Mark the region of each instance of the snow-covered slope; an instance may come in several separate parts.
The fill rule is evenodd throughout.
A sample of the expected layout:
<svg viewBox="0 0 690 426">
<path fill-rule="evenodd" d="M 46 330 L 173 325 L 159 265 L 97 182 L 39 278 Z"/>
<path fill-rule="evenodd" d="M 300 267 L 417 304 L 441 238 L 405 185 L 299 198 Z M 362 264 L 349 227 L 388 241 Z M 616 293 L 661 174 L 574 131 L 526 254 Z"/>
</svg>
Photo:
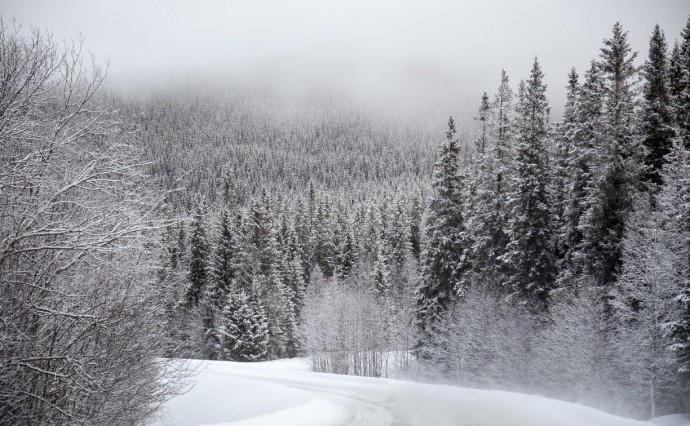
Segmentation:
<svg viewBox="0 0 690 426">
<path fill-rule="evenodd" d="M 196 385 L 189 391 L 166 402 L 158 426 L 207 425 L 319 425 L 448 425 L 497 426 L 501 425 L 552 426 L 595 426 L 652 425 L 648 423 L 621 418 L 576 404 L 510 392 L 474 390 L 442 385 L 430 385 L 403 381 L 324 374 L 310 372 L 307 363 L 300 359 L 249 364 L 245 363 L 190 361 L 190 366 L 200 369 L 191 381 Z"/>
</svg>

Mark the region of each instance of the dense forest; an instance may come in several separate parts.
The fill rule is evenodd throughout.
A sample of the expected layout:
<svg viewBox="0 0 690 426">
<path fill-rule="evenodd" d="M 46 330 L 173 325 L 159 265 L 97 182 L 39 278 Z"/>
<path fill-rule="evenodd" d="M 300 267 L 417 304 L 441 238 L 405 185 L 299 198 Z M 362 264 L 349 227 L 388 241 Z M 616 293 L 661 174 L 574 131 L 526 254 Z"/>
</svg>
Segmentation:
<svg viewBox="0 0 690 426">
<path fill-rule="evenodd" d="M 0 36 L 0 351 L 0 424 L 134 424 L 146 418 L 172 392 L 180 375 L 164 361 L 169 358 L 251 361 L 308 356 L 315 371 L 448 382 L 468 387 L 511 390 L 563 399 L 640 418 L 690 411 L 690 20 L 672 47 L 658 25 L 650 35 L 648 55 L 639 62 L 622 25 L 617 22 L 588 69 L 563 76 L 568 96 L 562 117 L 553 123 L 542 68 L 536 56 L 524 78 L 516 82 L 498 69 L 495 90 L 478 99 L 478 109 L 464 117 L 439 117 L 436 125 L 390 114 L 318 93 L 297 106 L 275 94 L 242 89 L 208 90 L 176 89 L 130 99 L 106 90 L 103 71 L 73 44 L 60 45 L 38 30 L 27 33 L 2 26 Z"/>
</svg>

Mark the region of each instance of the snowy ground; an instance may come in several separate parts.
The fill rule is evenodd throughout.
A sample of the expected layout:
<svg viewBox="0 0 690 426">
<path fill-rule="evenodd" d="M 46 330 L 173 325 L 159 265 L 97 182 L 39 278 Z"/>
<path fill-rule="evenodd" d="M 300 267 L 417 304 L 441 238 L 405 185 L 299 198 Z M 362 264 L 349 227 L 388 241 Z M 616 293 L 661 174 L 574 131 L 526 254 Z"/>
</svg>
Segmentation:
<svg viewBox="0 0 690 426">
<path fill-rule="evenodd" d="M 190 380 L 196 384 L 190 391 L 167 402 L 156 426 L 219 425 L 283 425 L 317 426 L 340 425 L 447 425 L 488 426 L 510 425 L 549 426 L 600 426 L 648 425 L 652 424 L 617 417 L 583 406 L 555 400 L 509 392 L 473 390 L 441 385 L 429 385 L 403 381 L 312 373 L 304 360 L 298 359 L 249 364 L 245 363 L 191 361 L 190 366 L 199 368 L 199 372 Z"/>
</svg>

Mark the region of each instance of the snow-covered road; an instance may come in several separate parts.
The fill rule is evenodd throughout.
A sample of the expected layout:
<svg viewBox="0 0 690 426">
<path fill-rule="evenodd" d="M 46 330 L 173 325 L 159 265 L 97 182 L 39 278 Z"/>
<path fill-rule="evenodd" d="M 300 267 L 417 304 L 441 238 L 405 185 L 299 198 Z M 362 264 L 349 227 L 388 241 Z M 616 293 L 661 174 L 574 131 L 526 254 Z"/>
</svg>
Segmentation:
<svg viewBox="0 0 690 426">
<path fill-rule="evenodd" d="M 519 425 L 540 426 L 595 426 L 651 425 L 647 423 L 617 417 L 583 406 L 555 400 L 509 392 L 473 390 L 450 386 L 422 384 L 404 381 L 312 373 L 302 359 L 261 363 L 204 362 L 192 361 L 191 367 L 199 367 L 199 371 L 192 380 L 196 384 L 190 391 L 167 402 L 162 416 L 158 421 L 159 426 L 204 425 L 301 425 L 456 425 L 479 426 Z"/>
</svg>

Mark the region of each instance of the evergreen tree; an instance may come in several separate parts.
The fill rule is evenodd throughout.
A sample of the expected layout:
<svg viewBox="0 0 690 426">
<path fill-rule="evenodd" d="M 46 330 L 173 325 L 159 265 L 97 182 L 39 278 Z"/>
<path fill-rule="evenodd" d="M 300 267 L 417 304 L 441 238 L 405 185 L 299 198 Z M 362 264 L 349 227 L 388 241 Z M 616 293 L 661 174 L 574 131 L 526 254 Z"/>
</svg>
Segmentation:
<svg viewBox="0 0 690 426">
<path fill-rule="evenodd" d="M 234 226 L 235 221 L 231 212 L 227 209 L 222 209 L 218 225 L 218 238 L 213 258 L 211 274 L 213 279 L 210 292 L 207 295 L 213 300 L 220 300 L 224 299 L 224 295 L 232 286 L 237 274 L 235 254 L 238 250 Z"/>
<path fill-rule="evenodd" d="M 421 338 L 417 345 L 417 350 L 420 357 L 429 359 L 434 325 L 467 285 L 466 274 L 469 268 L 467 253 L 471 245 L 469 241 L 463 218 L 464 205 L 463 201 L 464 181 L 459 169 L 459 158 L 460 150 L 456 134 L 455 119 L 451 116 L 448 122 L 448 129 L 444 143 L 440 146 L 439 159 L 434 167 L 434 178 L 433 182 L 434 196 L 430 203 L 425 232 L 426 236 L 425 248 L 422 256 L 423 260 L 421 281 L 416 290 L 417 306 L 417 319 L 421 334 Z"/>
<path fill-rule="evenodd" d="M 410 210 L 409 230 L 410 248 L 411 253 L 418 262 L 422 251 L 422 215 L 424 209 L 420 194 L 415 194 L 412 198 Z"/>
<path fill-rule="evenodd" d="M 206 227 L 206 211 L 204 201 L 199 201 L 197 207 L 196 211 L 193 217 L 192 232 L 190 239 L 189 284 L 186 297 L 188 303 L 192 306 L 197 306 L 202 296 L 209 279 L 209 264 L 210 248 L 208 243 Z"/>
<path fill-rule="evenodd" d="M 495 289 L 501 280 L 502 269 L 498 260 L 504 253 L 507 240 L 504 230 L 505 220 L 507 216 L 505 209 L 506 204 L 507 186 L 502 182 L 508 175 L 509 167 L 505 159 L 499 162 L 498 152 L 508 150 L 508 141 L 500 141 L 501 134 L 508 132 L 502 128 L 497 118 L 503 114 L 500 110 L 492 108 L 488 101 L 488 96 L 484 94 L 481 101 L 478 118 L 480 129 L 480 136 L 475 142 L 474 176 L 469 181 L 470 190 L 469 207 L 466 221 L 473 243 L 471 254 L 471 261 L 473 265 L 473 281 L 484 286 L 488 286 Z M 506 93 L 507 87 L 501 87 L 498 92 Z M 507 83 L 507 77 L 503 74 L 503 83 Z"/>
<path fill-rule="evenodd" d="M 690 149 L 690 16 L 686 25 L 681 34 L 681 42 L 678 57 L 672 70 L 679 71 L 679 76 L 673 75 L 672 85 L 675 96 L 674 102 L 676 123 L 678 128 L 678 135 L 683 145 L 686 149 Z"/>
<path fill-rule="evenodd" d="M 559 281 L 568 274 L 563 271 L 569 270 L 566 259 L 573 249 L 573 238 L 577 221 L 571 221 L 567 214 L 569 197 L 571 196 L 570 185 L 574 176 L 571 172 L 576 171 L 571 166 L 577 151 L 575 140 L 578 124 L 578 117 L 577 110 L 581 89 L 579 83 L 579 77 L 575 68 L 572 68 L 568 76 L 568 81 L 565 106 L 562 121 L 557 127 L 553 156 L 555 160 L 553 164 L 552 189 L 552 198 L 553 208 L 552 219 L 555 233 L 557 231 L 555 255 L 560 267 Z"/>
<path fill-rule="evenodd" d="M 314 243 L 313 230 L 311 222 L 311 218 L 309 215 L 309 211 L 302 199 L 300 198 L 297 203 L 296 212 L 294 219 L 294 226 L 298 241 L 298 251 L 301 258 L 302 269 L 304 274 L 304 283 L 309 282 L 312 270 L 314 266 Z"/>
<path fill-rule="evenodd" d="M 254 260 L 257 266 L 257 272 L 269 277 L 273 272 L 279 261 L 279 251 L 277 239 L 278 233 L 276 221 L 273 215 L 272 203 L 269 195 L 267 191 L 263 190 L 259 199 L 254 202 L 251 209 L 252 221 L 252 233 L 251 240 L 254 250 Z"/>
<path fill-rule="evenodd" d="M 318 265 L 325 276 L 329 277 L 333 276 L 334 270 L 335 247 L 333 233 L 333 228 L 331 218 L 331 209 L 326 200 L 323 199 L 318 203 L 315 220 L 315 247 L 314 251 L 315 263 Z"/>
<path fill-rule="evenodd" d="M 268 332 L 268 326 L 263 308 L 255 299 L 250 298 L 243 290 L 228 292 L 227 300 L 222 311 L 220 325 L 217 330 L 219 345 L 219 351 L 223 359 L 237 361 L 259 361 L 266 358 L 269 337 Z"/>
<path fill-rule="evenodd" d="M 643 161 L 640 146 L 634 136 L 635 122 L 636 91 L 637 71 L 633 63 L 637 53 L 632 53 L 627 40 L 627 32 L 624 32 L 620 24 L 616 23 L 613 28 L 613 36 L 605 40 L 598 64 L 602 71 L 603 85 L 603 107 L 601 119 L 602 146 L 595 147 L 599 161 L 595 176 L 598 185 L 591 195 L 583 223 L 586 253 L 589 257 L 586 263 L 589 271 L 600 285 L 606 286 L 614 282 L 621 266 L 621 243 L 626 219 L 632 207 L 632 201 L 639 187 Z"/>
<path fill-rule="evenodd" d="M 668 78 L 669 82 L 669 91 L 674 110 L 675 113 L 679 96 L 682 90 L 683 65 L 681 55 L 680 46 L 677 41 L 674 44 L 669 60 L 669 74 Z"/>
<path fill-rule="evenodd" d="M 214 359 L 220 356 L 217 352 L 219 343 L 217 339 L 217 320 L 226 301 L 227 294 L 234 286 L 237 273 L 235 256 L 237 251 L 236 241 L 233 228 L 234 220 L 227 209 L 223 209 L 219 218 L 217 243 L 211 264 L 210 278 L 205 289 L 203 299 L 200 304 L 202 308 L 202 317 L 207 358 Z"/>
<path fill-rule="evenodd" d="M 504 192 L 509 184 L 507 181 L 507 165 L 512 158 L 512 150 L 511 143 L 513 139 L 513 126 L 512 124 L 514 108 L 513 107 L 514 93 L 509 84 L 509 78 L 504 70 L 502 70 L 501 77 L 501 83 L 492 106 L 493 108 L 496 121 L 496 156 L 498 164 L 498 173 L 497 180 L 499 184 L 499 192 Z"/>
<path fill-rule="evenodd" d="M 388 215 L 388 231 L 384 243 L 388 249 L 390 257 L 390 263 L 391 267 L 399 268 L 403 263 L 411 251 L 409 230 L 408 217 L 403 198 L 399 197 L 396 201 L 390 204 L 390 212 Z"/>
<path fill-rule="evenodd" d="M 287 270 L 284 276 L 286 286 L 290 289 L 293 298 L 291 301 L 294 306 L 296 318 L 298 322 L 304 303 L 304 298 L 306 286 L 304 279 L 304 273 L 302 267 L 302 260 L 299 251 L 299 241 L 293 228 L 290 235 L 287 251 L 288 255 Z"/>
<path fill-rule="evenodd" d="M 230 259 L 232 263 L 227 267 L 234 272 L 233 287 L 239 290 L 243 290 L 248 294 L 252 294 L 254 286 L 254 279 L 255 271 L 253 257 L 253 246 L 251 240 L 254 228 L 252 220 L 246 210 L 237 212 L 235 222 L 237 226 L 234 233 L 235 245 L 235 250 Z"/>
<path fill-rule="evenodd" d="M 334 244 L 335 248 L 334 265 L 334 275 L 340 279 L 347 278 L 355 262 L 356 252 L 355 242 L 349 224 L 347 212 L 342 204 L 338 209 L 337 216 L 334 225 Z"/>
<path fill-rule="evenodd" d="M 550 292 L 554 284 L 553 234 L 550 213 L 550 201 L 547 193 L 549 173 L 546 146 L 549 130 L 549 108 L 545 93 L 546 89 L 540 65 L 536 58 L 527 84 L 521 82 L 517 112 L 518 121 L 517 132 L 517 153 L 515 169 L 514 187 L 509 200 L 511 211 L 511 217 L 508 223 L 508 234 L 510 238 L 506 253 L 502 258 L 508 269 L 508 278 L 506 284 L 529 306 L 536 311 L 547 309 Z"/>
<path fill-rule="evenodd" d="M 372 276 L 374 283 L 374 289 L 376 294 L 380 300 L 387 301 L 389 297 L 392 284 L 391 281 L 391 273 L 388 260 L 384 250 L 382 242 L 380 238 L 377 243 L 372 274 Z"/>
<path fill-rule="evenodd" d="M 650 40 L 649 57 L 643 67 L 643 74 L 645 81 L 643 92 L 643 105 L 641 111 L 641 125 L 642 143 L 647 148 L 645 162 L 646 169 L 644 177 L 647 181 L 657 185 L 661 185 L 661 172 L 671 148 L 674 136 L 672 107 L 669 89 L 667 54 L 667 47 L 664 35 L 657 24 Z"/>
<path fill-rule="evenodd" d="M 601 68 L 593 61 L 590 68 L 585 74 L 585 80 L 580 88 L 576 109 L 575 128 L 572 137 L 572 145 L 569 151 L 568 172 L 570 179 L 564 200 L 564 229 L 561 235 L 566 250 L 560 273 L 560 281 L 574 278 L 577 282 L 583 280 L 585 272 L 591 274 L 598 263 L 598 240 L 591 237 L 600 229 L 596 223 L 587 220 L 587 214 L 593 212 L 593 205 L 596 201 L 596 175 L 601 168 L 597 153 L 604 147 L 603 116 L 603 97 L 604 89 Z M 586 234 L 591 238 L 585 238 Z"/>
</svg>

